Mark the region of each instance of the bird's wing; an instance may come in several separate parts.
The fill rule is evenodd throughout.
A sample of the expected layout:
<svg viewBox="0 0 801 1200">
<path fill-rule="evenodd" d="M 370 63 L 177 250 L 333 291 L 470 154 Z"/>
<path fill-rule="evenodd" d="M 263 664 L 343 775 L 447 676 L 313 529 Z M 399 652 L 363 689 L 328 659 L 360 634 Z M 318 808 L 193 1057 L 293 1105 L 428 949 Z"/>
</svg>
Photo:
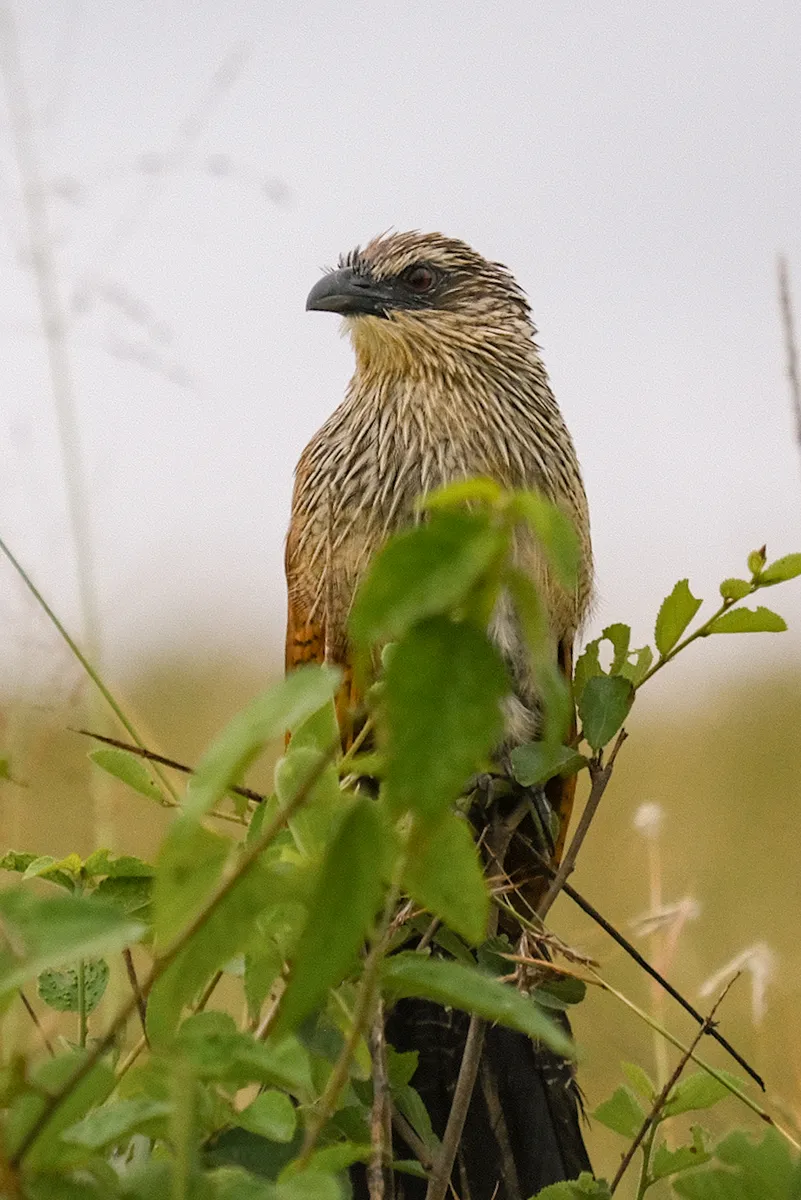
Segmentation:
<svg viewBox="0 0 801 1200">
<path fill-rule="evenodd" d="M 347 644 L 342 637 L 332 637 L 326 627 L 325 614 L 313 612 L 308 599 L 298 584 L 293 542 L 291 535 L 288 540 L 285 560 L 288 595 L 288 606 L 285 651 L 285 668 L 287 672 L 307 663 L 331 663 L 339 666 L 343 672 L 343 680 L 336 697 L 336 713 L 344 750 L 350 747 L 357 731 L 354 715 L 360 704 L 360 695 L 356 686 L 352 667 L 347 650 Z"/>
</svg>

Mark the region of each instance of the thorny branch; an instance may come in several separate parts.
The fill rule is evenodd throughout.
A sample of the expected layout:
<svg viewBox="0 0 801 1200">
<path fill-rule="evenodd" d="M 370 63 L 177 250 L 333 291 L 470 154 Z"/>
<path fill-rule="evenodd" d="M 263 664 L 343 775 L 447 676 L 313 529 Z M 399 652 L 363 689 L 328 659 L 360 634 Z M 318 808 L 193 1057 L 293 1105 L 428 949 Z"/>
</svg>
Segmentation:
<svg viewBox="0 0 801 1200">
<path fill-rule="evenodd" d="M 655 1123 L 671 1092 L 704 1035 L 713 1028 L 713 1021 L 717 1011 L 733 984 L 739 976 L 739 971 L 727 984 L 703 1022 L 690 1046 L 683 1053 L 671 1075 L 655 1099 L 638 1132 L 623 1158 L 610 1186 L 610 1192 L 614 1193 L 638 1149 L 651 1128 Z"/>
</svg>

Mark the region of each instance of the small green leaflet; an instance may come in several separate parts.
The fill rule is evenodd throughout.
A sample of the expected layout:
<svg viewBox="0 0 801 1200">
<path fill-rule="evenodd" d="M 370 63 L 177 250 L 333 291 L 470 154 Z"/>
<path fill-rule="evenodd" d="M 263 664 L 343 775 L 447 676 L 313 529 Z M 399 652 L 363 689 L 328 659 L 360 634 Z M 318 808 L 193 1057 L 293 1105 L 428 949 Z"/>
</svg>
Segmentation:
<svg viewBox="0 0 801 1200">
<path fill-rule="evenodd" d="M 597 1106 L 592 1114 L 593 1118 L 622 1136 L 633 1139 L 639 1131 L 645 1117 L 645 1113 L 634 1094 L 629 1088 L 622 1086 L 617 1088 L 611 1097 Z"/>
<path fill-rule="evenodd" d="M 68 967 L 61 970 L 46 969 L 39 974 L 37 988 L 40 998 L 52 1009 L 63 1012 L 78 1012 L 80 1007 L 79 971 L 77 967 Z M 109 977 L 109 968 L 107 962 L 102 959 L 83 959 L 83 988 L 85 1013 L 90 1013 L 96 1008 L 105 993 Z"/>
<path fill-rule="evenodd" d="M 392 997 L 417 996 L 455 1007 L 499 1023 L 541 1040 L 557 1053 L 573 1058 L 575 1050 L 569 1038 L 532 1000 L 509 985 L 460 963 L 426 957 L 415 952 L 402 952 L 387 959 L 382 966 L 383 989 Z"/>
<path fill-rule="evenodd" d="M 630 681 L 622 676 L 610 676 L 600 675 L 589 679 L 582 693 L 578 708 L 584 736 L 594 750 L 598 750 L 608 743 L 621 727 L 631 707 L 634 697 L 634 689 Z"/>
<path fill-rule="evenodd" d="M 783 618 L 774 612 L 760 605 L 754 610 L 746 608 L 739 608 L 733 609 L 723 614 L 712 622 L 709 628 L 709 633 L 774 632 L 786 632 L 787 626 Z"/>
<path fill-rule="evenodd" d="M 655 638 L 657 649 L 663 657 L 672 650 L 701 606 L 702 601 L 693 596 L 689 588 L 688 579 L 678 581 L 668 597 L 663 601 L 656 619 Z"/>
<path fill-rule="evenodd" d="M 501 531 L 491 525 L 486 514 L 434 510 L 429 521 L 393 538 L 375 558 L 357 593 L 349 620 L 351 636 L 364 653 L 377 641 L 397 639 L 416 621 L 447 612 L 460 605 L 503 550 L 505 540 Z"/>
<path fill-rule="evenodd" d="M 801 575 L 801 552 L 784 556 L 776 560 L 764 569 L 759 577 L 759 586 L 771 586 Z"/>
<path fill-rule="evenodd" d="M 544 742 L 530 742 L 517 747 L 511 752 L 511 764 L 515 779 L 524 786 L 533 786 L 544 783 L 555 775 L 568 776 L 577 772 L 587 765 L 587 759 L 571 747 Z"/>
<path fill-rule="evenodd" d="M 98 767 L 124 783 L 138 793 L 159 803 L 164 803 L 164 797 L 141 759 L 126 751 L 114 748 L 102 748 L 90 752 L 88 756 Z"/>
<path fill-rule="evenodd" d="M 456 813 L 446 812 L 440 821 L 432 827 L 421 826 L 419 835 L 412 844 L 403 879 L 404 888 L 414 900 L 443 921 L 448 927 L 474 945 L 484 939 L 489 912 L 489 895 L 477 849 L 467 821 Z"/>
</svg>

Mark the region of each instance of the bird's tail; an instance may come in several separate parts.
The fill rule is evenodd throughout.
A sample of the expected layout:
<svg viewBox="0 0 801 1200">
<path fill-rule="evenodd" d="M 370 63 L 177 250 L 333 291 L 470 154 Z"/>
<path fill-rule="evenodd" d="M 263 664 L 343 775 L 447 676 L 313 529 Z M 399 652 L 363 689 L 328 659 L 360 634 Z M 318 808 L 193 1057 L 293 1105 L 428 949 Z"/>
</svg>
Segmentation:
<svg viewBox="0 0 801 1200">
<path fill-rule="evenodd" d="M 486 1030 L 479 1070 L 452 1174 L 453 1192 L 462 1200 L 526 1200 L 550 1183 L 573 1179 L 591 1169 L 581 1130 L 581 1103 L 571 1064 L 520 1033 L 496 1025 Z M 421 1000 L 400 1000 L 387 1020 L 387 1040 L 399 1051 L 415 1049 L 420 1057 L 412 1083 L 425 1104 L 435 1133 L 441 1138 L 445 1130 L 462 1059 L 469 1021 L 464 1013 Z M 403 1200 L 423 1200 L 427 1182 L 410 1175 L 396 1176 L 395 1195 Z M 400 1139 L 394 1153 L 400 1158 L 415 1157 Z"/>
</svg>

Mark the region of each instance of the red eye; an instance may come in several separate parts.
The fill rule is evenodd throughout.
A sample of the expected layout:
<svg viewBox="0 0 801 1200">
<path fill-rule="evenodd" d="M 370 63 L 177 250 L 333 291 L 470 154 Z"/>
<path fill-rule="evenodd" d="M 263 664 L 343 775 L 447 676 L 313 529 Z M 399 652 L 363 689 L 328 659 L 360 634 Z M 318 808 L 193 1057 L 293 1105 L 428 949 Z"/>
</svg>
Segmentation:
<svg viewBox="0 0 801 1200">
<path fill-rule="evenodd" d="M 422 265 L 411 267 L 406 276 L 406 281 L 409 287 L 415 292 L 419 294 L 425 293 L 429 291 L 433 288 L 435 281 L 435 277 L 433 271 L 426 266 Z"/>
</svg>

